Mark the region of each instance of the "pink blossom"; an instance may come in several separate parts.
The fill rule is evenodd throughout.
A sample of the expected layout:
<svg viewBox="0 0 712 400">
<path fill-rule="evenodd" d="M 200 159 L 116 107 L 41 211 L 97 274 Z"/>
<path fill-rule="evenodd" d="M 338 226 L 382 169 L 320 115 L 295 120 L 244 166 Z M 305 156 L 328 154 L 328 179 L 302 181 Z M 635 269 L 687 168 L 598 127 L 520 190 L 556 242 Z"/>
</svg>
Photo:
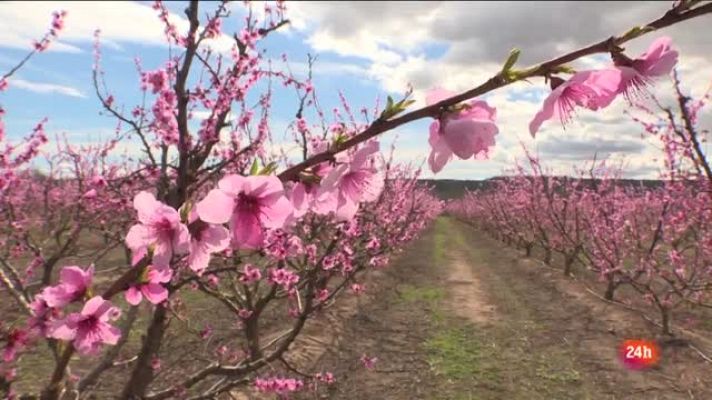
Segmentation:
<svg viewBox="0 0 712 400">
<path fill-rule="evenodd" d="M 85 295 L 93 280 L 94 267 L 90 266 L 86 271 L 77 266 L 69 266 L 62 269 L 60 273 L 60 284 L 46 288 L 43 292 L 43 298 L 49 307 L 54 307 L 58 308 L 75 301 L 81 300 Z"/>
<path fill-rule="evenodd" d="M 329 213 L 337 208 L 337 195 L 333 192 L 322 191 L 317 184 L 312 184 L 301 182 L 295 184 L 290 192 L 290 200 L 293 204 L 294 210 L 292 217 L 295 220 L 305 215 L 307 212 L 312 211 L 318 214 L 324 215 Z"/>
<path fill-rule="evenodd" d="M 194 208 L 191 214 L 191 222 L 188 227 L 191 236 L 190 247 L 190 252 L 188 258 L 188 265 L 196 274 L 201 275 L 208 266 L 212 254 L 220 252 L 226 249 L 230 243 L 229 231 L 221 225 L 209 224 L 198 219 L 197 211 Z"/>
<path fill-rule="evenodd" d="M 370 357 L 364 354 L 360 359 L 361 363 L 363 364 L 365 368 L 370 370 L 374 368 L 375 364 L 378 360 L 378 358 L 376 357 Z"/>
<path fill-rule="evenodd" d="M 485 101 L 477 100 L 471 100 L 461 111 L 447 115 L 431 124 L 430 129 L 429 143 L 431 147 L 431 152 L 428 159 L 429 166 L 434 173 L 439 172 L 454 154 L 461 159 L 467 159 L 486 156 L 489 150 L 495 143 L 494 137 L 499 132 L 495 122 L 496 110 L 488 105 Z M 456 94 L 440 88 L 430 90 L 426 97 L 426 104 L 433 105 Z"/>
<path fill-rule="evenodd" d="M 377 168 L 372 163 L 372 157 L 379 151 L 379 143 L 375 141 L 370 141 L 355 153 L 349 162 L 338 165 L 322 180 L 320 196 L 324 196 L 334 192 L 337 197 L 335 213 L 339 220 L 347 221 L 353 219 L 357 211 L 360 202 L 366 202 L 375 201 L 383 190 L 384 178 Z"/>
<path fill-rule="evenodd" d="M 88 200 L 91 200 L 96 198 L 97 196 L 97 190 L 92 188 L 84 193 L 82 197 Z"/>
<path fill-rule="evenodd" d="M 351 285 L 351 289 L 354 293 L 354 294 L 358 295 L 362 294 L 365 290 L 365 288 L 363 285 L 356 283 L 355 283 Z"/>
<path fill-rule="evenodd" d="M 250 264 L 248 264 L 243 267 L 243 271 L 241 277 L 238 279 L 244 284 L 250 284 L 259 281 L 262 277 L 259 269 Z"/>
<path fill-rule="evenodd" d="M 647 87 L 651 84 L 654 78 L 669 74 L 678 61 L 678 52 L 671 47 L 671 39 L 668 37 L 660 37 L 651 43 L 647 51 L 637 58 L 629 62 L 616 59 L 617 69 L 622 73 L 620 85 L 618 91 L 626 96 L 629 100 L 637 95 L 644 95 Z"/>
<path fill-rule="evenodd" d="M 65 319 L 55 322 L 48 335 L 53 338 L 72 342 L 77 351 L 81 354 L 96 354 L 100 349 L 102 344 L 115 345 L 121 336 L 121 331 L 108 323 L 119 318 L 120 312 L 119 308 L 113 307 L 111 303 L 100 296 L 96 296 L 87 301 L 80 313 L 69 314 Z"/>
<path fill-rule="evenodd" d="M 278 377 L 265 379 L 261 378 L 255 378 L 255 386 L 258 391 L 265 393 L 273 393 L 278 395 L 283 398 L 290 393 L 295 392 L 303 388 L 304 384 L 301 380 L 290 378 L 279 378 Z"/>
<path fill-rule="evenodd" d="M 277 229 L 283 226 L 288 216 L 292 213 L 293 207 L 284 195 L 283 183 L 275 176 L 251 176 L 229 175 L 220 180 L 218 188 L 211 190 L 205 198 L 197 204 L 197 211 L 200 219 L 208 223 L 221 224 L 229 222 L 233 240 L 236 246 L 243 248 L 259 248 L 263 243 L 264 237 L 263 228 Z"/>
<path fill-rule="evenodd" d="M 332 384 L 335 382 L 335 378 L 333 374 L 334 373 L 328 372 L 322 373 L 320 372 L 315 374 L 315 379 L 316 379 L 323 382 L 327 384 Z"/>
<path fill-rule="evenodd" d="M 540 111 L 535 116 L 529 125 L 530 134 L 534 137 L 544 121 L 557 117 L 564 125 L 571 121 L 571 116 L 576 106 L 584 107 L 594 111 L 608 106 L 613 100 L 618 92 L 618 88 L 621 81 L 621 73 L 613 68 L 605 70 L 591 70 L 578 72 L 568 80 L 558 85 L 545 100 Z"/>
<path fill-rule="evenodd" d="M 161 360 L 155 355 L 153 355 L 151 361 L 151 369 L 154 371 L 160 371 L 161 367 Z"/>
<path fill-rule="evenodd" d="M 269 273 L 269 281 L 276 285 L 281 285 L 285 290 L 289 290 L 292 286 L 297 284 L 299 280 L 299 276 L 293 272 L 286 269 L 276 269 L 272 268 Z"/>
<path fill-rule="evenodd" d="M 150 87 L 152 93 L 156 94 L 169 88 L 169 75 L 165 69 L 160 69 L 158 70 L 149 72 L 145 72 L 142 76 L 142 85 L 146 88 Z"/>
<path fill-rule="evenodd" d="M 130 304 L 135 306 L 139 304 L 144 297 L 153 304 L 159 304 L 168 298 L 168 290 L 161 284 L 169 282 L 172 276 L 172 270 L 164 268 L 158 270 L 152 266 L 148 266 L 144 271 L 142 275 L 137 282 L 131 285 L 125 293 L 126 301 Z"/>
<path fill-rule="evenodd" d="M 153 256 L 153 265 L 159 268 L 163 268 L 168 266 L 173 255 L 185 253 L 189 250 L 190 242 L 190 235 L 187 227 L 181 223 L 178 211 L 156 200 L 152 194 L 144 191 L 137 194 L 134 199 L 134 207 L 138 212 L 139 223 L 131 227 L 126 238 L 126 243 L 133 253 L 132 263 L 136 263 L 145 256 L 149 247 L 154 245 Z"/>
<path fill-rule="evenodd" d="M 329 297 L 330 293 L 328 289 L 323 289 L 319 290 L 316 296 L 316 299 L 321 302 L 322 302 L 326 301 Z"/>
<path fill-rule="evenodd" d="M 30 308 L 32 315 L 28 321 L 28 325 L 32 330 L 36 330 L 41 336 L 45 336 L 52 320 L 57 315 L 57 310 L 49 306 L 44 298 L 44 294 L 48 288 L 45 288 L 42 293 L 36 295 L 30 304 Z"/>
<path fill-rule="evenodd" d="M 8 335 L 5 338 L 6 343 L 5 348 L 3 352 L 3 361 L 7 363 L 11 362 L 16 358 L 16 354 L 28 345 L 30 338 L 29 332 L 25 330 L 16 328 L 10 331 Z"/>
<path fill-rule="evenodd" d="M 211 325 L 207 324 L 199 333 L 201 339 L 206 340 L 210 338 L 213 334 L 214 331 Z"/>
</svg>

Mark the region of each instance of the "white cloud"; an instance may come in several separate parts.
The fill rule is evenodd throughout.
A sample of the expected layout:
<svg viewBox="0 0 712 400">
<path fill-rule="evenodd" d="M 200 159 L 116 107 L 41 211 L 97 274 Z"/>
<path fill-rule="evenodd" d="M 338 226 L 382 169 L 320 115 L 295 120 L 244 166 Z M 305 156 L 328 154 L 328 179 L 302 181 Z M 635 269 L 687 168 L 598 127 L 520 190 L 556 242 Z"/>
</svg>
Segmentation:
<svg viewBox="0 0 712 400">
<path fill-rule="evenodd" d="M 46 94 L 58 94 L 72 97 L 85 98 L 88 97 L 79 90 L 74 87 L 56 84 L 40 82 L 35 82 L 22 79 L 11 78 L 10 83 L 11 87 L 15 87 L 37 93 Z"/>
<path fill-rule="evenodd" d="M 498 71 L 511 48 L 518 47 L 523 51 L 518 65 L 526 66 L 625 31 L 635 24 L 644 23 L 665 13 L 670 6 L 668 2 L 629 2 L 616 2 L 616 12 L 611 12 L 610 3 L 602 2 L 354 2 L 344 3 L 300 2 L 289 7 L 288 12 L 294 29 L 307 34 L 306 42 L 317 51 L 358 58 L 367 63 L 368 76 L 378 82 L 383 90 L 392 93 L 401 93 L 412 83 L 419 102 L 412 107 L 421 106 L 425 90 L 437 86 L 456 91 L 463 91 L 481 84 Z M 576 122 L 564 131 L 556 121 L 546 122 L 534 141 L 528 134 L 528 125 L 548 90 L 538 78 L 530 84 L 520 83 L 486 95 L 486 100 L 496 108 L 500 133 L 497 137 L 498 144 L 489 161 L 452 161 L 438 177 L 446 178 L 479 178 L 486 174 L 497 175 L 502 167 L 511 166 L 514 159 L 521 154 L 520 141 L 535 151 L 540 147 L 546 163 L 563 173 L 597 153 L 612 160 L 627 159 L 630 176 L 655 175 L 661 159 L 654 137 L 640 138 L 641 127 L 624 114 L 627 104 L 622 98 L 602 112 L 579 111 Z M 709 86 L 712 75 L 711 45 L 705 33 L 711 17 L 704 16 L 634 40 L 626 46 L 629 55 L 636 56 L 645 50 L 652 38 L 665 34 L 670 36 L 681 54 L 679 67 L 684 86 L 698 96 Z M 426 157 L 429 150 L 424 135 L 420 135 L 420 146 L 396 151 L 396 158 Z M 609 56 L 601 55 L 583 59 L 573 64 L 578 69 L 599 68 L 610 63 Z M 664 79 L 657 83 L 656 93 L 665 104 L 672 100 L 670 86 Z M 708 108 L 701 120 L 712 121 L 712 113 Z M 632 145 L 638 139 L 640 146 Z"/>
<path fill-rule="evenodd" d="M 49 28 L 53 11 L 64 10 L 68 12 L 65 22 L 65 28 L 60 35 L 60 42 L 51 44 L 50 51 L 77 52 L 81 49 L 68 43 L 85 43 L 93 41 L 93 34 L 96 29 L 101 29 L 102 40 L 110 47 L 120 49 L 119 43 L 124 42 L 136 43 L 144 45 L 163 45 L 165 41 L 164 27 L 157 14 L 150 6 L 134 2 L 116 2 L 94 1 L 90 2 L 68 1 L 55 1 L 51 2 L 0 2 L 0 20 L 13 22 L 0 31 L 0 46 L 5 47 L 28 49 L 33 41 L 41 37 Z M 227 51 L 232 47 L 233 41 L 229 36 L 223 34 L 220 38 L 209 41 L 208 45 L 219 51 Z M 188 25 L 187 19 L 171 13 L 168 19 L 177 26 L 178 32 L 186 32 Z"/>
</svg>

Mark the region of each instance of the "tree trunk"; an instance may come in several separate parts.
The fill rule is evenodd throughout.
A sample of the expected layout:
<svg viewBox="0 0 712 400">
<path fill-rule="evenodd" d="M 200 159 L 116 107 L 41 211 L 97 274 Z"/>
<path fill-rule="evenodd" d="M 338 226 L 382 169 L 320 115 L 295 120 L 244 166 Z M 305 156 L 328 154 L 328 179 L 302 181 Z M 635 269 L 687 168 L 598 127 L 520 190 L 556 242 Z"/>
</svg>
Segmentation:
<svg viewBox="0 0 712 400">
<path fill-rule="evenodd" d="M 525 256 L 530 258 L 532 250 L 533 246 L 532 244 L 526 244 L 525 247 Z"/>
<path fill-rule="evenodd" d="M 567 276 L 572 276 L 571 272 L 575 258 L 573 255 L 569 254 L 565 254 L 564 275 Z"/>
<path fill-rule="evenodd" d="M 551 265 L 552 257 L 552 252 L 550 248 L 546 247 L 545 249 L 545 253 L 544 262 L 546 265 Z"/>
<path fill-rule="evenodd" d="M 146 393 L 150 384 L 154 378 L 154 372 L 151 365 L 152 357 L 157 353 L 160 348 L 167 324 L 167 311 L 166 307 L 158 305 L 156 309 L 150 326 L 147 331 L 144 341 L 134 368 L 130 378 L 127 382 L 120 397 L 123 400 L 130 400 L 141 399 Z"/>
<path fill-rule="evenodd" d="M 609 276 L 611 277 L 607 277 L 608 281 L 607 287 L 606 290 L 604 297 L 607 300 L 613 300 L 614 293 L 616 288 L 616 286 L 614 282 L 613 276 Z"/>
<path fill-rule="evenodd" d="M 661 311 L 662 323 L 662 330 L 664 335 L 673 336 L 673 335 L 670 328 L 671 320 L 671 310 L 665 307 L 663 307 L 659 310 Z"/>
</svg>

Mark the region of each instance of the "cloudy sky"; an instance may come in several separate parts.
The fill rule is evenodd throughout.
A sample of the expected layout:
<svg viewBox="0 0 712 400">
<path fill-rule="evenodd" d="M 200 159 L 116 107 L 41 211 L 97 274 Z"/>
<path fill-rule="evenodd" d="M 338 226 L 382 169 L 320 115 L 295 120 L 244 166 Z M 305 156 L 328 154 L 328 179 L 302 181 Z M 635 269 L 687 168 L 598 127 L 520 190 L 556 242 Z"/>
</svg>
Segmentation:
<svg viewBox="0 0 712 400">
<path fill-rule="evenodd" d="M 420 102 L 425 90 L 437 86 L 460 92 L 482 83 L 497 71 L 513 46 L 522 50 L 519 66 L 537 63 L 649 21 L 663 14 L 672 2 L 309 2 L 287 3 L 291 25 L 268 38 L 264 46 L 268 55 L 278 60 L 282 53 L 288 54 L 293 71 L 304 70 L 307 53 L 318 55 L 314 82 L 325 109 L 338 105 L 338 91 L 342 91 L 356 109 L 373 106 L 377 97 L 402 94 L 411 83 Z M 50 23 L 52 10 L 67 9 L 66 30 L 48 52 L 35 58 L 10 81 L 10 88 L 0 99 L 7 112 L 6 125 L 10 139 L 24 136 L 38 119 L 47 116 L 50 133 L 62 133 L 75 142 L 94 142 L 113 132 L 113 120 L 99 114 L 99 106 L 91 87 L 92 32 L 101 28 L 107 83 L 117 99 L 129 108 L 139 101 L 134 59 L 139 56 L 146 69 L 154 69 L 164 62 L 163 28 L 148 2 L 54 2 L 1 2 L 0 19 L 5 22 L 0 33 L 0 71 L 5 71 L 23 57 L 32 39 L 40 37 Z M 449 163 L 436 178 L 479 179 L 497 175 L 521 154 L 521 143 L 541 155 L 547 164 L 563 173 L 598 154 L 598 158 L 626 162 L 629 177 L 655 177 L 661 164 L 656 140 L 641 135 L 641 129 L 624 112 L 626 104 L 621 98 L 601 113 L 581 111 L 575 123 L 563 130 L 559 123 L 545 123 L 535 141 L 528 136 L 528 125 L 549 90 L 541 79 L 519 84 L 484 96 L 496 108 L 500 132 L 496 149 L 487 161 L 459 160 Z M 686 89 L 696 95 L 704 93 L 712 81 L 712 37 L 709 33 L 710 15 L 646 35 L 630 43 L 626 49 L 629 56 L 638 56 L 656 36 L 669 35 L 681 54 L 678 68 Z M 427 133 L 428 121 L 419 121 L 383 136 L 384 147 L 397 139 L 397 159 L 423 162 L 428 155 Z M 277 100 L 273 126 L 285 126 L 294 112 L 295 99 L 285 97 Z M 574 64 L 578 68 L 599 67 L 609 62 L 608 58 L 598 55 Z M 235 2 L 233 15 L 224 28 L 236 30 L 244 10 L 241 2 Z M 654 89 L 665 103 L 670 100 L 670 83 L 663 78 Z M 183 4 L 170 2 L 168 6 L 181 28 Z M 707 107 L 702 123 L 712 123 L 712 107 Z M 227 37 L 212 44 L 219 49 L 228 45 Z M 133 143 L 124 143 L 124 151 L 137 151 Z"/>
</svg>

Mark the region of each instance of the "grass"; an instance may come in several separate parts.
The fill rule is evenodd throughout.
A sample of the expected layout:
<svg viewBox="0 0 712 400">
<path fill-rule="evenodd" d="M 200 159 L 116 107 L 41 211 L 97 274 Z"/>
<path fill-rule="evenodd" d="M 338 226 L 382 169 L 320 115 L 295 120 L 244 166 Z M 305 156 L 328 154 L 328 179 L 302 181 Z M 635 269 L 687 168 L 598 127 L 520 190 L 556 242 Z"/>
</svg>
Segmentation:
<svg viewBox="0 0 712 400">
<path fill-rule="evenodd" d="M 575 365 L 576 359 L 571 350 L 547 344 L 536 345 L 536 336 L 546 328 L 538 323 L 530 305 L 526 303 L 511 290 L 510 283 L 486 271 L 482 276 L 482 281 L 498 311 L 506 316 L 495 323 L 482 326 L 452 315 L 445 307 L 446 291 L 441 287 L 430 286 L 426 287 L 405 286 L 400 291 L 400 298 L 404 301 L 426 306 L 433 318 L 429 321 L 431 334 L 423 346 L 432 370 L 439 378 L 437 398 L 456 400 L 515 398 L 540 399 L 591 398 Z M 491 254 L 487 249 L 469 245 L 467 234 L 460 230 L 456 222 L 448 218 L 439 218 L 435 224 L 432 245 L 433 268 L 446 269 L 450 253 L 456 250 L 462 252 L 471 265 L 492 265 Z"/>
</svg>

